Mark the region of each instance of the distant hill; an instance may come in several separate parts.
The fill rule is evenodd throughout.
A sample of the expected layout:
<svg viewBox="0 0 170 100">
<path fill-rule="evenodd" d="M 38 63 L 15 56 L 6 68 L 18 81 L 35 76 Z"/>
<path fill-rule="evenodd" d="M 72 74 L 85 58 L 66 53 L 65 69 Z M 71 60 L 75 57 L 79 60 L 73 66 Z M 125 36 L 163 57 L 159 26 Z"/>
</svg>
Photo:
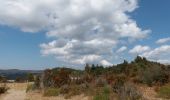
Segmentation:
<svg viewBox="0 0 170 100">
<path fill-rule="evenodd" d="M 7 79 L 14 80 L 19 77 L 20 78 L 24 78 L 22 79 L 26 78 L 27 74 L 30 73 L 36 74 L 40 74 L 43 72 L 40 70 L 25 70 L 13 69 L 3 70 L 5 69 L 0 69 L 0 75 L 5 76 Z"/>
</svg>

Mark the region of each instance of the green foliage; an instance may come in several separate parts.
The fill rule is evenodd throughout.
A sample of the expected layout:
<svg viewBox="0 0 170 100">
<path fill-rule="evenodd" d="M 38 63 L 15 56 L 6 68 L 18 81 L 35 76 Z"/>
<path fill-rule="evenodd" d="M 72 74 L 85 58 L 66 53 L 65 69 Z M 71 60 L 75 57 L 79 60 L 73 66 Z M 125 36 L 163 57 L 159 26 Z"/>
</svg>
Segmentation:
<svg viewBox="0 0 170 100">
<path fill-rule="evenodd" d="M 105 85 L 103 89 L 103 93 L 106 94 L 110 94 L 111 90 L 110 92 L 110 87 L 106 85 Z"/>
<path fill-rule="evenodd" d="M 35 78 L 34 84 L 36 88 L 40 88 L 40 76 L 37 75 Z"/>
<path fill-rule="evenodd" d="M 158 83 L 162 85 L 168 82 L 168 77 L 165 72 L 166 71 L 159 66 L 160 65 L 153 64 L 152 66 L 148 66 L 148 68 L 142 69 L 140 69 L 139 75 L 139 79 L 142 83 L 146 83 L 147 85 L 152 86 L 154 84 Z"/>
<path fill-rule="evenodd" d="M 44 96 L 49 96 L 47 97 L 52 96 L 58 96 L 59 94 L 59 89 L 55 88 L 46 88 L 44 91 Z"/>
<path fill-rule="evenodd" d="M 170 99 L 170 84 L 163 86 L 159 89 L 158 93 L 160 97 L 168 99 Z"/>
<path fill-rule="evenodd" d="M 109 95 L 107 94 L 98 94 L 94 96 L 93 99 L 94 100 L 110 100 L 109 97 Z"/>
<path fill-rule="evenodd" d="M 93 98 L 93 100 L 110 100 L 110 94 L 111 92 L 109 87 L 108 86 L 104 86 L 101 92 L 98 91 L 97 93 Z"/>
<path fill-rule="evenodd" d="M 86 64 L 85 67 L 85 72 L 88 74 L 90 74 L 90 69 L 91 69 L 89 64 Z"/>
<path fill-rule="evenodd" d="M 16 82 L 24 82 L 26 80 L 20 77 L 17 77 L 15 81 Z"/>
<path fill-rule="evenodd" d="M 27 79 L 29 82 L 33 82 L 34 80 L 34 75 L 32 73 L 28 73 L 27 75 Z"/>
</svg>

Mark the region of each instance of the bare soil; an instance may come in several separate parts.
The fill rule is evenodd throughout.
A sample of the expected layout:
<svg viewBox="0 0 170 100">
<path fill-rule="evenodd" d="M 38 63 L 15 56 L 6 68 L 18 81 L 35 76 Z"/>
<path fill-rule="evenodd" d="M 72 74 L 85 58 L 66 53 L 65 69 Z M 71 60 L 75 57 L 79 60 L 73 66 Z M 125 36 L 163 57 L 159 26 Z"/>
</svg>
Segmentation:
<svg viewBox="0 0 170 100">
<path fill-rule="evenodd" d="M 0 100 L 92 100 L 92 98 L 82 95 L 78 95 L 73 97 L 69 99 L 64 99 L 64 96 L 61 95 L 56 97 L 44 97 L 41 92 L 38 91 L 26 93 L 26 90 L 28 83 L 9 83 L 6 85 L 10 88 L 7 93 L 3 94 L 4 95 L 0 95 Z M 158 97 L 156 91 L 155 93 L 154 87 L 150 87 L 143 85 L 137 85 L 138 89 L 142 92 L 143 96 L 146 100 L 164 100 L 166 99 L 162 99 Z"/>
<path fill-rule="evenodd" d="M 7 85 L 10 89 L 7 91 L 8 92 L 2 95 L 0 95 L 0 100 L 66 100 L 63 96 L 51 97 L 45 97 L 41 94 L 43 93 L 38 92 L 34 92 L 26 93 L 26 90 L 28 83 L 8 83 Z M 77 95 L 79 96 L 75 96 L 70 99 L 66 99 L 69 100 L 92 100 L 88 97 L 86 97 L 82 95 Z"/>
</svg>

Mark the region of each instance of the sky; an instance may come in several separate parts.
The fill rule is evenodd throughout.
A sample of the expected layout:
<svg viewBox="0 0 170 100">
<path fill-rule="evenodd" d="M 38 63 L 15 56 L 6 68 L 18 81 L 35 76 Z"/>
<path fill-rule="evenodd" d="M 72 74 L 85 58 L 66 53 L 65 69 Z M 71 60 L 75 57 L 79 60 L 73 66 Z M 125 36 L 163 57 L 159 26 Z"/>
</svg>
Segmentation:
<svg viewBox="0 0 170 100">
<path fill-rule="evenodd" d="M 90 0 L 17 0 L 0 0 L 0 69 L 43 69 L 64 66 L 78 69 L 82 69 L 86 63 L 93 64 L 91 63 L 107 66 L 120 63 L 125 59 L 129 61 L 133 60 L 138 55 L 145 57 L 150 60 L 168 64 L 170 63 L 170 14 L 169 10 L 170 1 L 166 0 Z"/>
</svg>

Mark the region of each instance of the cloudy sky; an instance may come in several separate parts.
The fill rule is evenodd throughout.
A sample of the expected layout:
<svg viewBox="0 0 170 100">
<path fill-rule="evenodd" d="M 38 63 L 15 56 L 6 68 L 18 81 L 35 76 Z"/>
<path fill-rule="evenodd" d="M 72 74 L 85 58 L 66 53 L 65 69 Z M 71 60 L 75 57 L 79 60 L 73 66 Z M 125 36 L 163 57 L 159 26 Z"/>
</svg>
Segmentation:
<svg viewBox="0 0 170 100">
<path fill-rule="evenodd" d="M 70 67 L 82 69 L 85 63 L 90 63 L 106 65 L 106 66 L 119 63 L 123 61 L 123 59 L 130 61 L 137 55 L 143 56 L 151 60 L 163 63 L 170 63 L 170 15 L 169 10 L 170 1 L 166 0 L 0 0 L 0 68 L 7 69 L 11 68 L 28 69 L 41 69 L 58 66 L 70 66 Z"/>
</svg>

